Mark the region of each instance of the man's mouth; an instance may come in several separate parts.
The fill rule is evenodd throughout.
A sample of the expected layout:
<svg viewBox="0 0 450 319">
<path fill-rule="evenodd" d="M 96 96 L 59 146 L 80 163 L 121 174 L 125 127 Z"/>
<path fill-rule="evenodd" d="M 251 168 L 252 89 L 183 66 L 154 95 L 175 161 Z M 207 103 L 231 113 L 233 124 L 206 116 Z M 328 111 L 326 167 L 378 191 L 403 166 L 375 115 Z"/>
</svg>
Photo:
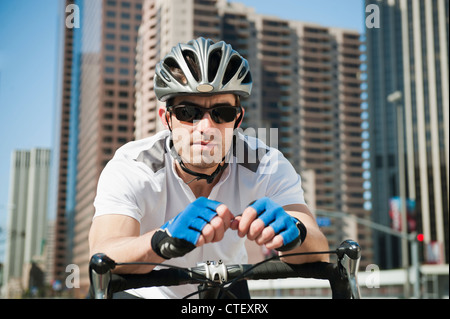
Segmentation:
<svg viewBox="0 0 450 319">
<path fill-rule="evenodd" d="M 211 149 L 219 145 L 216 143 L 212 141 L 207 141 L 201 140 L 203 141 L 197 141 L 192 143 L 193 146 L 199 147 L 203 149 Z"/>
</svg>

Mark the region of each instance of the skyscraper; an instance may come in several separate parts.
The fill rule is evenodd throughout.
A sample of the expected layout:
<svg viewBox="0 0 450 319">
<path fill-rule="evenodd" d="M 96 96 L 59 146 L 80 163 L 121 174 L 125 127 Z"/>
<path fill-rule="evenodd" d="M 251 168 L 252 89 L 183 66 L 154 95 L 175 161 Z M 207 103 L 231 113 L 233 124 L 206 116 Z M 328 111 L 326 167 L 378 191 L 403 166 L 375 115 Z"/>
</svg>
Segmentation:
<svg viewBox="0 0 450 319">
<path fill-rule="evenodd" d="M 60 82 L 60 97 L 58 112 L 60 116 L 57 120 L 58 130 L 58 135 L 54 137 L 56 138 L 55 150 L 58 154 L 54 164 L 53 170 L 56 170 L 56 195 L 54 213 L 53 250 L 48 253 L 52 255 L 49 259 L 50 265 L 48 277 L 52 280 L 57 280 L 64 281 L 66 267 L 70 260 L 70 227 L 68 227 L 67 207 L 73 206 L 70 204 L 71 191 L 74 187 L 70 181 L 74 180 L 76 161 L 69 161 L 69 155 L 76 159 L 76 153 L 74 149 L 76 139 L 77 121 L 77 114 L 75 106 L 76 96 L 77 81 L 73 81 L 76 73 L 75 65 L 77 56 L 74 53 L 74 44 L 75 28 L 70 28 L 66 26 L 65 19 L 61 19 L 59 29 L 60 27 L 60 72 L 59 76 Z M 61 15 L 65 12 L 65 8 L 74 4 L 74 0 L 67 0 L 60 3 L 60 9 Z M 69 146 L 73 146 L 70 152 Z"/>
<path fill-rule="evenodd" d="M 24 268 L 37 258 L 42 256 L 47 234 L 46 230 L 47 222 L 48 187 L 49 183 L 50 161 L 50 149 L 36 149 L 29 150 L 18 150 L 13 152 L 11 160 L 11 171 L 9 200 L 8 229 L 5 264 L 4 269 L 4 282 L 7 287 L 7 296 L 11 292 L 9 288 L 22 280 Z"/>
<path fill-rule="evenodd" d="M 69 28 L 65 26 L 63 78 L 64 86 L 63 90 L 61 120 L 59 189 L 58 210 L 59 222 L 56 226 L 55 236 L 65 237 L 65 244 L 56 240 L 56 245 L 68 247 L 64 255 L 60 249 L 54 265 L 65 266 L 69 263 L 77 264 L 80 268 L 82 290 L 77 295 L 85 295 L 88 287 L 88 263 L 89 259 L 88 234 L 94 210 L 93 206 L 98 178 L 102 170 L 117 148 L 134 138 L 134 114 L 135 96 L 134 81 L 137 32 L 141 22 L 142 0 L 130 0 L 126 1 L 108 0 L 82 1 L 66 1 L 66 5 L 75 4 L 80 18 L 80 27 Z M 64 268 L 55 266 L 55 277 L 63 275 Z"/>
<path fill-rule="evenodd" d="M 442 261 L 448 262 L 448 203 L 449 198 L 448 185 L 449 180 L 448 125 L 449 98 L 448 93 L 449 78 L 448 71 L 448 0 L 419 1 L 401 0 L 384 1 L 366 1 L 366 5 L 373 4 L 379 8 L 380 27 L 366 29 L 367 43 L 368 103 L 370 112 L 371 174 L 373 219 L 385 225 L 390 225 L 389 208 L 389 200 L 393 197 L 402 195 L 403 184 L 405 197 L 415 202 L 415 228 L 419 233 L 423 233 L 425 243 L 437 245 L 441 253 Z M 376 261 L 381 267 L 399 267 L 399 245 L 396 239 L 376 233 L 375 237 Z M 398 99 L 389 101 L 388 96 L 395 92 L 399 92 Z M 397 124 L 399 120 L 404 129 L 399 131 Z M 400 165 L 404 161 L 404 170 L 400 171 Z"/>
</svg>

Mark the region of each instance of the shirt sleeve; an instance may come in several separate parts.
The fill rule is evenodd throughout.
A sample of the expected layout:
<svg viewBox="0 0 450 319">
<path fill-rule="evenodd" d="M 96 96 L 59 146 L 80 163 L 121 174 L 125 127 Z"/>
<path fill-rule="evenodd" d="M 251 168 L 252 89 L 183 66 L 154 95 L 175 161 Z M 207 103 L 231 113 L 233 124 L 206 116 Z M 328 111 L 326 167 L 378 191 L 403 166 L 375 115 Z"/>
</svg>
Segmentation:
<svg viewBox="0 0 450 319">
<path fill-rule="evenodd" d="M 260 167 L 264 171 L 259 172 L 268 180 L 265 195 L 270 198 L 281 206 L 296 204 L 306 204 L 304 197 L 304 192 L 302 188 L 301 178 L 294 168 L 281 152 L 275 149 L 271 149 L 269 153 L 263 158 L 265 164 Z"/>
<path fill-rule="evenodd" d="M 139 177 L 129 166 L 119 161 L 113 159 L 106 165 L 99 178 L 96 197 L 94 203 L 95 211 L 94 218 L 100 216 L 110 214 L 119 214 L 129 216 L 140 222 L 142 215 L 138 195 L 139 191 L 138 190 L 140 182 Z"/>
</svg>

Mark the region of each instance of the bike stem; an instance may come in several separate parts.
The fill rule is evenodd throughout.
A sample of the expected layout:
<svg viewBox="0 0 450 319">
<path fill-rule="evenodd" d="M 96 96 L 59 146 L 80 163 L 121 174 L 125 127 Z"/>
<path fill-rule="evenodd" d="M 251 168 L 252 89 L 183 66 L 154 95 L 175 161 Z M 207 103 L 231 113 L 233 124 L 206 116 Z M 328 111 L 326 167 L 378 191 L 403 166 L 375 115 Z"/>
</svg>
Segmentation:
<svg viewBox="0 0 450 319">
<path fill-rule="evenodd" d="M 361 299 L 357 276 L 361 254 L 361 249 L 358 243 L 352 240 L 345 240 L 339 247 L 336 251 L 338 257 L 341 273 L 344 277 L 348 279 L 353 299 Z"/>
<path fill-rule="evenodd" d="M 228 273 L 227 268 L 223 262 L 219 259 L 218 263 L 211 261 L 207 261 L 202 263 L 198 263 L 197 266 L 204 268 L 204 277 L 209 280 L 214 282 L 223 283 L 227 282 L 228 278 Z M 219 294 L 220 290 L 219 288 L 215 289 L 204 289 L 211 284 L 203 283 L 198 286 L 199 294 L 199 299 L 217 299 Z"/>
<path fill-rule="evenodd" d="M 92 285 L 91 289 L 95 299 L 109 299 L 109 285 L 112 277 L 111 270 L 115 269 L 116 263 L 104 254 L 99 253 L 92 256 L 89 265 L 89 273 Z"/>
</svg>

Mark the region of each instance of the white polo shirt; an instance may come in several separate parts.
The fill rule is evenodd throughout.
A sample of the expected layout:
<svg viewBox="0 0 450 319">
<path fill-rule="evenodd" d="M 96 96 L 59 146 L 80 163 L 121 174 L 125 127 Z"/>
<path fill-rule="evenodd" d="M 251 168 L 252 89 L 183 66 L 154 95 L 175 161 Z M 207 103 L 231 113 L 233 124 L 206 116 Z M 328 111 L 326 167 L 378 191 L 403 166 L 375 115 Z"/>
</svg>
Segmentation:
<svg viewBox="0 0 450 319">
<path fill-rule="evenodd" d="M 106 166 L 100 176 L 95 203 L 95 217 L 110 214 L 119 214 L 132 217 L 140 223 L 140 230 L 142 234 L 158 228 L 184 210 L 189 203 L 193 202 L 196 198 L 190 188 L 176 173 L 173 158 L 170 152 L 170 132 L 166 129 L 151 137 L 128 143 L 117 150 L 113 158 Z M 292 204 L 305 204 L 300 177 L 288 161 L 277 149 L 269 147 L 258 139 L 237 133 L 229 163 L 219 181 L 212 190 L 208 198 L 226 204 L 233 214 L 238 215 L 253 201 L 266 196 L 282 206 Z M 170 259 L 165 263 L 186 267 L 196 266 L 198 262 L 210 260 L 216 261 L 221 260 L 226 264 L 247 263 L 247 253 L 244 245 L 245 239 L 238 236 L 236 231 L 228 229 L 222 241 L 203 245 L 182 257 Z M 173 287 L 158 287 L 135 289 L 129 292 L 143 298 L 181 298 L 197 289 L 197 285 L 185 285 Z"/>
</svg>

